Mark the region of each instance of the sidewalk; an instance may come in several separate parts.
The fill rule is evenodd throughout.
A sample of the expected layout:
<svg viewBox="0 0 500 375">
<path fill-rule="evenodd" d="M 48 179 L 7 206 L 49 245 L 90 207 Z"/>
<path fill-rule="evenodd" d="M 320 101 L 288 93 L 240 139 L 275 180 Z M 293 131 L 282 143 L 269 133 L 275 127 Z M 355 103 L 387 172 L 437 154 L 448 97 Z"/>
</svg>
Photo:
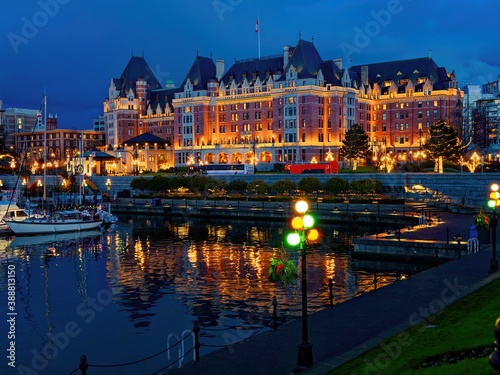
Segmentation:
<svg viewBox="0 0 500 375">
<path fill-rule="evenodd" d="M 422 323 L 429 314 L 443 308 L 488 283 L 500 277 L 500 272 L 488 273 L 492 254 L 492 245 L 482 246 L 480 252 L 464 256 L 385 287 L 335 306 L 334 309 L 326 309 L 309 316 L 309 340 L 312 345 L 314 363 L 313 367 L 302 373 L 310 375 L 318 375 L 326 373 L 375 346 L 385 339 L 415 324 Z M 249 340 L 201 357 L 199 362 L 188 363 L 180 369 L 171 369 L 168 374 L 202 374 L 207 375 L 234 374 L 249 375 L 262 374 L 283 375 L 293 373 L 297 361 L 298 345 L 301 341 L 301 318 L 278 327 L 277 332 L 266 332 Z M 422 228 L 411 233 L 415 239 L 446 240 L 442 235 L 445 224 L 450 230 L 450 241 L 455 233 L 461 233 L 465 242 L 468 238 L 468 230 L 472 220 L 471 215 L 463 214 L 442 213 L 443 224 Z M 201 351 L 203 354 L 203 341 Z"/>
</svg>

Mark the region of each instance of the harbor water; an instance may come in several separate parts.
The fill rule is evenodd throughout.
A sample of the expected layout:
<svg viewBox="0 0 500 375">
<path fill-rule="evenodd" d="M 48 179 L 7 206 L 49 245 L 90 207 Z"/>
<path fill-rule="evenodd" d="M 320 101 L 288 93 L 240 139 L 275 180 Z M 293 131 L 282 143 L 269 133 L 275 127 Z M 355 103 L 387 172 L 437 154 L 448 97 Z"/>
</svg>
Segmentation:
<svg viewBox="0 0 500 375">
<path fill-rule="evenodd" d="M 166 220 L 160 217 L 120 216 L 115 229 L 108 232 L 87 232 L 36 237 L 4 237 L 0 239 L 1 268 L 0 291 L 3 315 L 2 332 L 15 334 L 12 340 L 3 335 L 1 341 L 4 353 L 14 346 L 14 369 L 4 357 L 0 372 L 8 374 L 69 374 L 78 369 L 81 356 L 85 355 L 89 365 L 88 374 L 144 374 L 163 373 L 171 366 L 177 367 L 194 358 L 192 328 L 197 321 L 200 327 L 200 356 L 273 328 L 273 297 L 276 296 L 277 326 L 301 316 L 300 279 L 296 284 L 287 286 L 267 281 L 270 258 L 280 256 L 288 223 L 183 219 Z M 419 271 L 419 267 L 408 264 L 360 261 L 351 258 L 350 243 L 352 236 L 366 234 L 370 229 L 345 226 L 320 227 L 322 234 L 320 244 L 307 246 L 308 309 L 310 314 L 321 309 L 330 308 L 330 278 L 334 305 L 382 287 Z M 15 279 L 15 305 L 8 305 L 8 291 Z M 300 269 L 300 255 L 297 250 L 289 249 L 288 255 Z M 14 319 L 10 324 L 5 317 Z"/>
</svg>

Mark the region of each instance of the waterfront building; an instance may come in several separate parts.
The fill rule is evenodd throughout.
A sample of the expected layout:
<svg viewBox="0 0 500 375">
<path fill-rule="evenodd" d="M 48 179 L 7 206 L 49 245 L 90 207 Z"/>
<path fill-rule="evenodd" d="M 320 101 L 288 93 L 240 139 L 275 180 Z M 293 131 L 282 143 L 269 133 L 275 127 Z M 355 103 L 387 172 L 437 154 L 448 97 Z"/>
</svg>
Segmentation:
<svg viewBox="0 0 500 375">
<path fill-rule="evenodd" d="M 105 133 L 91 130 L 83 130 L 57 129 L 57 122 L 49 126 L 49 117 L 47 120 L 47 131 L 36 131 L 24 132 L 15 134 L 15 150 L 18 155 L 23 155 L 26 159 L 25 164 L 32 173 L 40 173 L 43 171 L 44 151 L 44 140 L 46 136 L 46 157 L 48 170 L 52 168 L 56 169 L 69 166 L 69 160 L 80 155 L 84 152 L 91 150 L 102 149 L 105 145 Z M 90 159 L 87 165 L 87 173 L 91 172 L 92 164 Z M 70 172 L 77 172 L 72 170 Z"/>
<path fill-rule="evenodd" d="M 354 124 L 359 123 L 369 136 L 374 152 L 390 153 L 399 160 L 412 160 L 412 154 L 420 149 L 429 136 L 428 130 L 435 121 L 444 120 L 462 133 L 462 107 L 463 93 L 457 86 L 455 74 L 438 65 L 429 57 L 345 67 L 341 59 L 323 60 L 312 42 L 300 39 L 295 46 L 285 46 L 279 55 L 237 61 L 226 70 L 224 60 L 197 56 L 180 86 L 176 88 L 170 85 L 162 88 L 144 59 L 133 55 L 120 78 L 111 80 L 108 99 L 103 103 L 109 146 L 118 147 L 131 138 L 146 132 L 151 133 L 171 142 L 173 150 L 173 165 L 186 166 L 192 163 L 254 163 L 261 170 L 272 169 L 274 164 L 301 161 L 322 161 L 333 154 L 338 160 L 338 152 L 347 129 Z"/>
</svg>

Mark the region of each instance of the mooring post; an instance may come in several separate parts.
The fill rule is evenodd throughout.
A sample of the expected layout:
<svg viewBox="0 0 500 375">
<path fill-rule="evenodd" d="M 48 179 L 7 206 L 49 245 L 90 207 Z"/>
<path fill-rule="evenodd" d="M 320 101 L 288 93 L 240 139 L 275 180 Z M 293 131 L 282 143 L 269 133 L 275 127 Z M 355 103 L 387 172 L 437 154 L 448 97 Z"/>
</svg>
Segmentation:
<svg viewBox="0 0 500 375">
<path fill-rule="evenodd" d="M 197 321 L 195 321 L 193 330 L 195 338 L 195 346 L 194 344 L 195 352 L 195 361 L 198 362 L 200 358 L 199 357 L 200 342 L 199 341 L 199 330 L 200 332 L 199 322 Z"/>
<path fill-rule="evenodd" d="M 84 375 L 86 375 L 86 372 L 88 368 L 87 357 L 84 355 L 82 355 L 80 359 L 79 369 L 81 370 L 81 374 Z"/>
<path fill-rule="evenodd" d="M 329 278 L 329 282 L 328 284 L 329 288 L 329 292 L 330 308 L 333 309 L 333 279 L 331 278 Z"/>
<path fill-rule="evenodd" d="M 276 331 L 277 329 L 277 297 L 275 296 L 274 295 L 272 300 L 273 310 L 273 331 Z"/>
</svg>

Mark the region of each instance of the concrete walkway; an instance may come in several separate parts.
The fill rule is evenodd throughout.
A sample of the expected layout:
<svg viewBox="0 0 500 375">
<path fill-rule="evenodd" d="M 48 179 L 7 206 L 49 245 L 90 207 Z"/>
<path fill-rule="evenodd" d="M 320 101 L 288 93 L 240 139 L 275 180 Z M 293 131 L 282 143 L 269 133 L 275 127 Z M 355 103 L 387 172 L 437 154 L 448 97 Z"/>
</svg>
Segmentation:
<svg viewBox="0 0 500 375">
<path fill-rule="evenodd" d="M 466 255 L 462 257 L 377 290 L 316 313 L 309 316 L 309 341 L 313 346 L 314 366 L 302 373 L 310 375 L 325 374 L 344 363 L 375 346 L 385 339 L 415 324 L 433 324 L 426 320 L 429 316 L 484 285 L 500 277 L 500 271 L 489 273 L 492 245 L 482 246 L 480 252 Z M 186 364 L 182 368 L 168 371 L 169 374 L 196 374 L 211 375 L 232 374 L 245 375 L 266 374 L 279 375 L 292 374 L 297 363 L 298 345 L 301 341 L 301 318 L 278 327 L 277 332 L 267 332 L 242 342 L 201 357 L 200 361 Z M 414 239 L 443 240 L 442 236 L 444 225 L 448 226 L 452 234 L 461 233 L 465 241 L 468 239 L 468 231 L 473 215 L 444 213 L 440 214 L 445 223 L 429 227 L 423 227 L 417 231 L 411 232 Z M 388 353 L 387 361 L 398 354 L 399 348 L 386 348 Z M 367 370 L 376 371 L 381 363 L 366 363 Z M 407 345 L 412 338 L 406 338 L 400 345 Z M 492 341 L 494 320 L 492 323 Z M 200 350 L 203 356 L 203 344 Z"/>
</svg>

